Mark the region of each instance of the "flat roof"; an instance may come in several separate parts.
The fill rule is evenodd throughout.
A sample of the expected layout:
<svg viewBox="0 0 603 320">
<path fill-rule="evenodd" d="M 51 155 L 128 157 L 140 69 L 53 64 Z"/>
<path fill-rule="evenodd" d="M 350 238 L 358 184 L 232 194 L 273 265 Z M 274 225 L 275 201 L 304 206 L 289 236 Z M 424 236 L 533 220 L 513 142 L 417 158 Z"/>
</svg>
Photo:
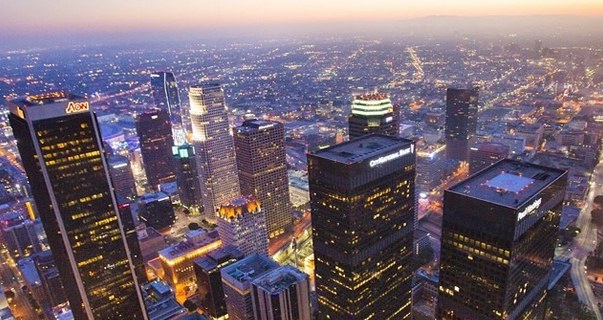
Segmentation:
<svg viewBox="0 0 603 320">
<path fill-rule="evenodd" d="M 378 134 L 372 134 L 358 138 L 354 140 L 335 145 L 318 151 L 313 154 L 314 156 L 346 164 L 357 163 L 384 153 L 402 148 L 410 147 L 414 141 L 402 138 Z"/>
<path fill-rule="evenodd" d="M 222 269 L 222 274 L 225 274 L 229 275 L 231 279 L 241 285 L 250 282 L 268 272 L 279 267 L 278 263 L 268 257 L 257 254 L 253 254 Z"/>
<path fill-rule="evenodd" d="M 302 281 L 306 280 L 307 282 L 308 277 L 306 274 L 294 267 L 289 265 L 285 265 L 271 271 L 258 278 L 253 281 L 254 285 L 264 289 L 267 292 L 273 294 L 278 293 L 289 288 L 293 284 Z"/>
<path fill-rule="evenodd" d="M 461 182 L 449 188 L 447 191 L 456 193 L 514 209 L 518 209 L 522 206 L 536 194 L 556 180 L 565 173 L 565 170 L 558 169 L 507 159 L 505 159 L 473 175 Z"/>
</svg>

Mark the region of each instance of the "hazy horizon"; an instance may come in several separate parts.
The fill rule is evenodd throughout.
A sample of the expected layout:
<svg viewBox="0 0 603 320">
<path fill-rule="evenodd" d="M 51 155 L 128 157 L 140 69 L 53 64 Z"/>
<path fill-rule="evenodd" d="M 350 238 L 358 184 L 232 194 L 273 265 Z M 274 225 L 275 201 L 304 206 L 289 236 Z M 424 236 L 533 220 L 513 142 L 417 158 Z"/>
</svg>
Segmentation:
<svg viewBox="0 0 603 320">
<path fill-rule="evenodd" d="M 23 50 L 67 46 L 112 45 L 182 41 L 261 39 L 281 38 L 312 37 L 316 40 L 330 37 L 369 36 L 384 38 L 393 38 L 414 37 L 439 40 L 465 36 L 474 37 L 502 37 L 511 36 L 528 41 L 536 37 L 548 40 L 551 45 L 569 45 L 592 44 L 598 47 L 602 41 L 600 33 L 603 28 L 603 13 L 592 12 L 597 15 L 563 14 L 526 14 L 522 15 L 502 14 L 467 15 L 449 14 L 432 14 L 418 17 L 357 21 L 338 20 L 315 22 L 276 22 L 260 24 L 234 25 L 162 27 L 145 24 L 137 28 L 108 29 L 82 28 L 53 32 L 52 28 L 35 31 L 26 29 L 17 31 L 2 26 L 6 21 L 0 23 L 0 50 Z"/>
</svg>

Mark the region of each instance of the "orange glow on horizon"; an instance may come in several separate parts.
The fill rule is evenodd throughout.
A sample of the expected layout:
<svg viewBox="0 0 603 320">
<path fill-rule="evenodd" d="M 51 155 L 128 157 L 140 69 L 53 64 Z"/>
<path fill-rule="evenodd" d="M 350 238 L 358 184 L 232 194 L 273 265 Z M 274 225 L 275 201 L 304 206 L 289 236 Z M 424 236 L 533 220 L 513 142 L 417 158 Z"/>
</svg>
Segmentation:
<svg viewBox="0 0 603 320">
<path fill-rule="evenodd" d="M 480 16 L 497 15 L 603 15 L 603 2 L 599 0 L 533 0 L 529 1 L 509 0 L 488 0 L 487 4 L 479 0 L 459 0 L 455 1 L 439 0 L 404 1 L 394 0 L 331 0 L 327 1 L 313 0 L 300 1 L 284 0 L 225 0 L 212 2 L 208 1 L 174 0 L 169 2 L 160 0 L 131 1 L 108 0 L 93 3 L 85 1 L 69 0 L 60 1 L 61 5 L 51 1 L 34 0 L 30 1 L 12 1 L 3 5 L 4 17 L 0 22 L 0 28 L 6 32 L 17 31 L 21 33 L 42 31 L 51 32 L 71 32 L 84 30 L 88 32 L 158 30 L 170 30 L 188 28 L 200 28 L 215 29 L 225 27 L 259 26 L 279 24 L 288 25 L 299 24 L 353 22 L 392 21 L 434 15 Z"/>
</svg>

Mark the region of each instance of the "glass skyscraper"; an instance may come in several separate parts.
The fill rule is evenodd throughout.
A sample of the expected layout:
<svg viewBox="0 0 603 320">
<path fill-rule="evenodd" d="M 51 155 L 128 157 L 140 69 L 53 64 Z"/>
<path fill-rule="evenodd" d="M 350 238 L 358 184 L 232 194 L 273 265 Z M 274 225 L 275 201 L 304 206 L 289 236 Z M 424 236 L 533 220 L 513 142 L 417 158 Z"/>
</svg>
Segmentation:
<svg viewBox="0 0 603 320">
<path fill-rule="evenodd" d="M 183 122 L 183 110 L 181 107 L 181 103 L 176 78 L 172 72 L 155 72 L 151 74 L 151 88 L 154 101 L 157 107 L 165 111 L 169 114 L 170 118 L 171 127 L 173 131 L 173 135 L 176 145 L 180 145 L 186 142 L 186 137 Z"/>
<path fill-rule="evenodd" d="M 234 128 L 234 140 L 241 193 L 246 196 L 252 195 L 258 199 L 266 216 L 266 221 L 269 239 L 284 234 L 290 234 L 292 229 L 292 219 L 287 170 L 285 147 L 285 133 L 283 124 L 275 121 L 257 120 L 247 120 L 241 126 Z"/>
<path fill-rule="evenodd" d="M 216 83 L 208 83 L 192 86 L 189 91 L 190 107 L 190 112 L 193 134 L 193 144 L 195 148 L 197 159 L 197 165 L 201 180 L 202 201 L 206 217 L 215 221 L 216 211 L 222 204 L 226 204 L 240 196 L 240 191 L 233 139 L 230 130 L 224 92 L 222 86 Z"/>
<path fill-rule="evenodd" d="M 504 319 L 508 320 L 523 319 L 543 319 L 544 303 L 551 271 L 567 177 L 566 171 L 510 160 L 502 160 L 445 191 L 441 253 L 441 263 L 437 319 L 455 320 L 460 319 Z"/>
<path fill-rule="evenodd" d="M 394 108 L 387 94 L 383 93 L 355 95 L 351 107 L 351 113 L 349 117 L 349 133 L 350 141 L 367 134 L 376 133 L 394 136 L 399 136 L 399 117 L 395 113 Z"/>
<path fill-rule="evenodd" d="M 308 156 L 310 193 L 312 216 L 312 230 L 315 260 L 315 276 L 319 319 L 410 319 L 411 303 L 412 269 L 411 265 L 415 216 L 415 147 L 412 141 L 396 137 L 373 134 L 324 149 Z"/>
<path fill-rule="evenodd" d="M 446 152 L 448 159 L 460 161 L 468 161 L 469 151 L 469 140 L 475 135 L 477 127 L 478 107 L 478 88 L 466 89 L 462 89 L 448 88 L 446 94 L 446 117 L 445 134 L 447 147 Z"/>
<path fill-rule="evenodd" d="M 166 111 L 155 109 L 149 110 L 137 115 L 136 120 L 136 130 L 139 138 L 140 148 L 143 160 L 148 185 L 155 190 L 159 190 L 160 184 L 176 181 L 175 168 L 176 163 L 172 155 L 172 147 L 174 143 L 170 126 L 169 117 Z"/>
<path fill-rule="evenodd" d="M 32 193 L 65 289 L 75 319 L 146 319 L 142 297 L 140 293 L 130 252 L 126 243 L 126 237 L 110 181 L 108 168 L 103 152 L 99 130 L 95 115 L 91 112 L 89 102 L 82 98 L 59 91 L 22 98 L 9 102 L 10 113 L 9 118 L 16 139 L 23 164 L 31 185 Z"/>
</svg>

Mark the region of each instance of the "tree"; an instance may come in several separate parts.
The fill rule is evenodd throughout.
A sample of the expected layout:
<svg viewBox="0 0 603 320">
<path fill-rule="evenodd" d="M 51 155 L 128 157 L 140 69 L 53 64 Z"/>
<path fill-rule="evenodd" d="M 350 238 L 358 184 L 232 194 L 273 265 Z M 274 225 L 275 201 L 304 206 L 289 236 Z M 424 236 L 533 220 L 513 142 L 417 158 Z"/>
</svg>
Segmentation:
<svg viewBox="0 0 603 320">
<path fill-rule="evenodd" d="M 595 209 L 591 211 L 591 222 L 597 226 L 598 227 L 599 227 L 603 226 L 603 209 Z"/>
<path fill-rule="evenodd" d="M 184 301 L 183 305 L 189 312 L 193 312 L 197 310 L 197 308 L 198 308 L 196 304 L 190 300 L 188 300 L 188 299 Z"/>
<path fill-rule="evenodd" d="M 188 229 L 191 230 L 196 230 L 201 229 L 200 225 L 197 223 L 193 222 L 188 224 Z"/>
</svg>

